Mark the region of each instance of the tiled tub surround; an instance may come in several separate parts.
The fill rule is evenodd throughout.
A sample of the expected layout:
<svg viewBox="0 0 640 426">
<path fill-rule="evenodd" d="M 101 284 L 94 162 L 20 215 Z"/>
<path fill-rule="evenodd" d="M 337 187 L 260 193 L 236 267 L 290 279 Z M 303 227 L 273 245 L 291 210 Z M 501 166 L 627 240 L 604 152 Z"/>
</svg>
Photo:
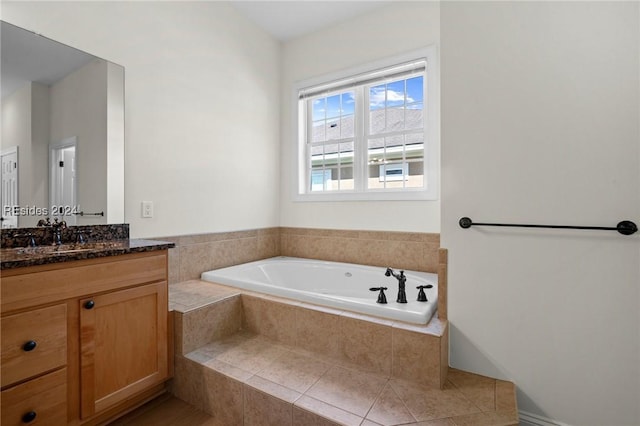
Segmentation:
<svg viewBox="0 0 640 426">
<path fill-rule="evenodd" d="M 438 272 L 440 240 L 439 234 L 374 231 L 342 230 L 295 228 L 281 227 L 280 231 L 281 239 L 281 251 L 280 255 L 333 261 L 358 264 L 388 267 L 434 273 Z"/>
<path fill-rule="evenodd" d="M 447 323 L 436 319 L 428 326 L 412 326 L 247 292 L 194 280 L 170 287 L 170 303 L 174 310 L 176 353 L 173 391 L 176 396 L 211 414 L 222 425 L 246 424 L 279 425 L 384 425 L 388 424 L 443 425 L 517 425 L 514 384 L 452 370 L 447 374 Z"/>
<path fill-rule="evenodd" d="M 199 279 L 202 272 L 267 258 L 278 256 L 287 256 L 334 261 L 435 273 L 439 274 L 438 297 L 439 318 L 446 319 L 447 284 L 446 279 L 446 250 L 440 248 L 440 234 L 396 232 L 275 227 L 252 230 L 179 236 L 163 236 L 156 239 L 175 243 L 176 247 L 169 250 L 169 283 L 173 284 L 193 279 Z"/>
</svg>

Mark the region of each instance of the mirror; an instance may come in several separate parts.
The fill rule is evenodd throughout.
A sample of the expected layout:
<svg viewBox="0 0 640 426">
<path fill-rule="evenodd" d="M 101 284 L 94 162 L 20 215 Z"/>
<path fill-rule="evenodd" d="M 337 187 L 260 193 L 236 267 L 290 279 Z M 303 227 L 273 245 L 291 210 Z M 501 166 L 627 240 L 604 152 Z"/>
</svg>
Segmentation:
<svg viewBox="0 0 640 426">
<path fill-rule="evenodd" d="M 70 225 L 114 224 L 124 222 L 124 67 L 115 64 L 0 20 L 1 121 L 0 154 L 2 161 L 1 209 L 2 228 L 34 227 L 40 219 L 50 218 L 64 220 Z"/>
</svg>

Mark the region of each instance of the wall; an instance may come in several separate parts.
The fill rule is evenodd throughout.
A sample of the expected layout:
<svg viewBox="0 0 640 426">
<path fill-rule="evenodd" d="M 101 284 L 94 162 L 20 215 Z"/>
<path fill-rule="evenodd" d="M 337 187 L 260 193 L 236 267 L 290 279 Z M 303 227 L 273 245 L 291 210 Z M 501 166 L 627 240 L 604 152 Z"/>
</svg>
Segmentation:
<svg viewBox="0 0 640 426">
<path fill-rule="evenodd" d="M 36 83 L 29 83 L 2 99 L 2 149 L 14 146 L 18 146 L 18 202 L 21 207 L 46 207 L 48 199 L 48 185 L 47 170 L 49 119 L 49 109 L 48 105 L 49 91 L 46 86 Z M 25 215 L 18 217 L 18 227 L 34 226 L 40 217 Z"/>
<path fill-rule="evenodd" d="M 640 220 L 640 165 L 639 4 L 635 2 L 446 2 L 441 5 L 442 199 L 442 246 L 449 248 L 449 318 L 451 322 L 451 363 L 454 367 L 514 380 L 519 389 L 518 404 L 522 412 L 572 425 L 640 425 L 640 316 L 639 234 L 627 238 L 613 232 L 479 228 L 463 230 L 456 224 L 463 215 L 479 221 L 615 226 L 622 219 Z"/>
<path fill-rule="evenodd" d="M 279 44 L 227 4 L 220 2 L 2 2 L 2 19 L 124 66 L 125 70 L 125 221 L 131 223 L 131 236 L 172 235 L 259 228 L 278 225 L 279 179 Z M 142 220 L 140 202 L 144 200 L 154 202 L 154 218 Z"/>
<path fill-rule="evenodd" d="M 107 211 L 107 75 L 108 63 L 100 59 L 95 59 L 51 86 L 50 91 L 51 113 L 51 127 L 50 142 L 55 143 L 75 136 L 77 140 L 76 151 L 77 204 L 80 210 L 87 212 Z M 70 220 L 77 220 L 76 225 L 105 223 L 102 217 L 77 217 Z"/>
<path fill-rule="evenodd" d="M 377 9 L 367 14 L 283 44 L 282 67 L 281 116 L 282 152 L 280 220 L 281 226 L 344 229 L 422 232 L 440 232 L 440 201 L 346 202 L 292 202 L 295 146 L 291 104 L 294 83 L 404 53 L 438 43 L 439 37 L 439 2 L 401 2 L 389 7 Z M 389 25 L 391 21 L 402 25 Z"/>
</svg>

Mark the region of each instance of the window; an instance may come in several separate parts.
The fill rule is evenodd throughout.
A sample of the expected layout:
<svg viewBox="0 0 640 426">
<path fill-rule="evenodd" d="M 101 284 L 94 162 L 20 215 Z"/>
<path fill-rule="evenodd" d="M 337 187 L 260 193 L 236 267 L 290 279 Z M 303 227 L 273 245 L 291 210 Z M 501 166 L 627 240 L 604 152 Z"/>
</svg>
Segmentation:
<svg viewBox="0 0 640 426">
<path fill-rule="evenodd" d="M 437 87 L 434 49 L 426 49 L 420 52 L 362 67 L 358 69 L 301 83 L 295 89 L 294 95 L 297 106 L 297 171 L 296 200 L 427 199 L 436 199 L 438 186 L 437 177 Z"/>
</svg>

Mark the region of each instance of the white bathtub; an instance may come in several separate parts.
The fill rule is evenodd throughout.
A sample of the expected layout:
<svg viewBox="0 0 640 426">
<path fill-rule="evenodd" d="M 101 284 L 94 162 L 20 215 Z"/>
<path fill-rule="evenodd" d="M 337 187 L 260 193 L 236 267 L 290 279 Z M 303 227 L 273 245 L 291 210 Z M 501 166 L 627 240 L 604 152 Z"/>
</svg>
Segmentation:
<svg viewBox="0 0 640 426">
<path fill-rule="evenodd" d="M 437 307 L 437 274 L 407 271 L 406 292 L 408 303 L 404 304 L 396 303 L 398 284 L 397 278 L 385 276 L 386 268 L 288 257 L 276 257 L 206 272 L 201 275 L 203 280 L 245 289 L 350 311 L 419 324 L 427 324 Z M 387 304 L 376 304 L 378 293 L 368 290 L 371 287 L 386 287 Z M 418 293 L 417 285 L 433 285 L 432 289 L 424 289 L 429 302 L 420 302 L 416 301 Z"/>
</svg>

